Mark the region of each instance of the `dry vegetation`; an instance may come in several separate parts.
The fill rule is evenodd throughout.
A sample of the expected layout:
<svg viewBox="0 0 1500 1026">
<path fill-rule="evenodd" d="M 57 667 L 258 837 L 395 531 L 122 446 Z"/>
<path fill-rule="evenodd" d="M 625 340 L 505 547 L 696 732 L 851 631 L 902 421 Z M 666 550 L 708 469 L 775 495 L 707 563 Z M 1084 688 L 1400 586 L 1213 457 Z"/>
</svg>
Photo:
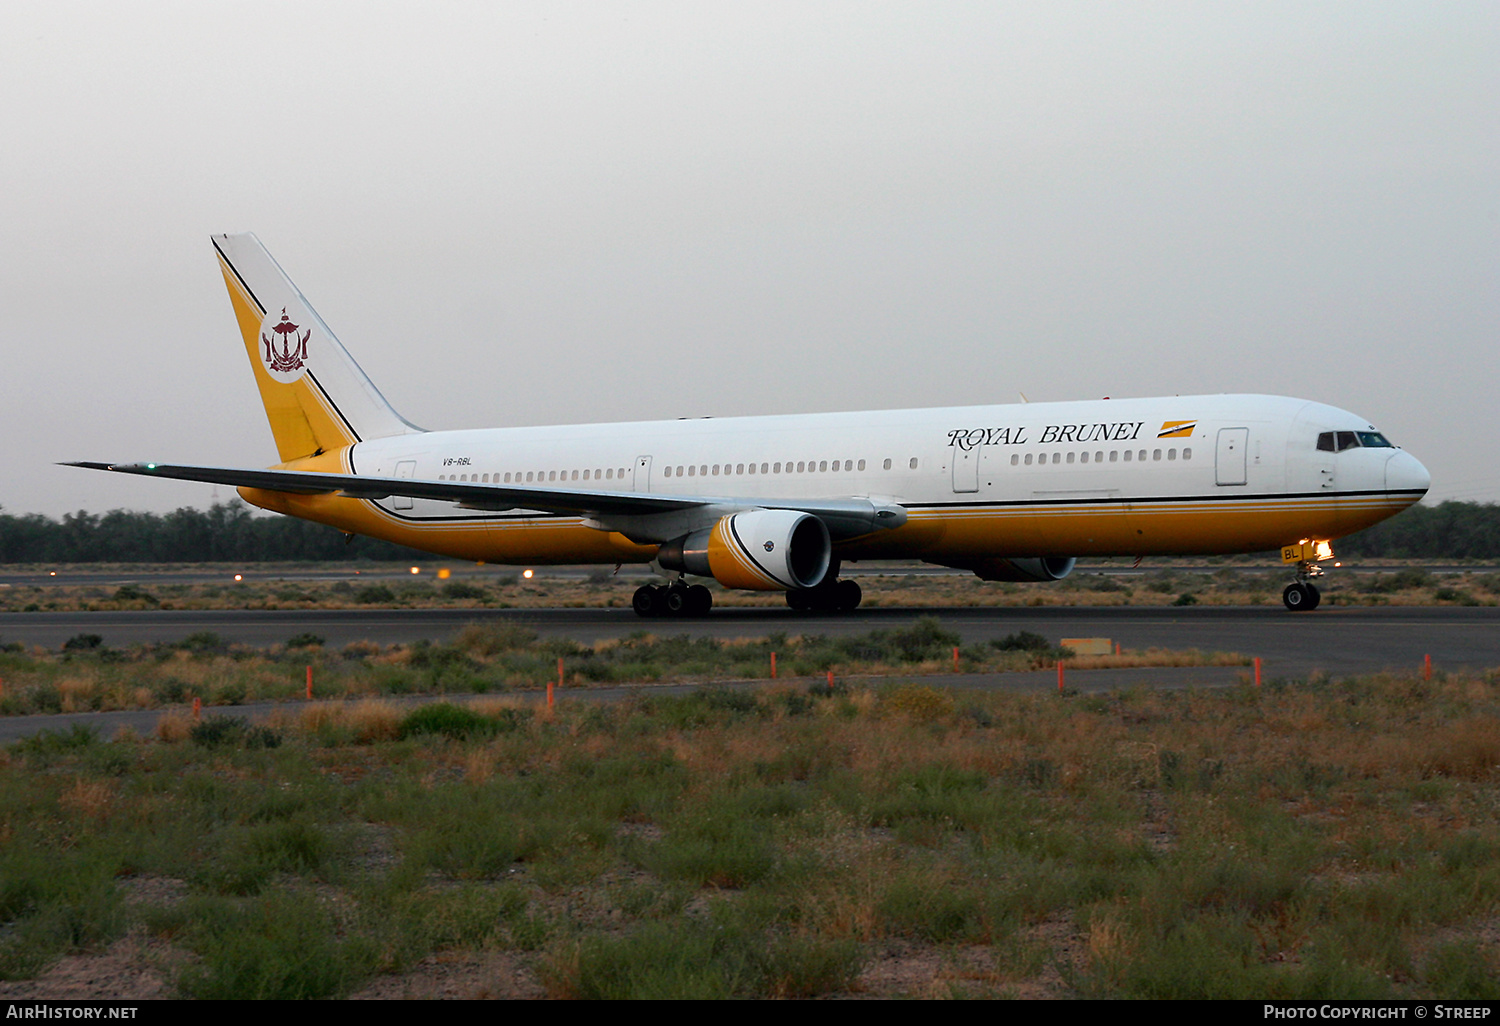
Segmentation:
<svg viewBox="0 0 1500 1026">
<path fill-rule="evenodd" d="M 571 700 L 552 713 L 510 695 L 407 711 L 379 699 L 314 705 L 266 723 L 164 718 L 154 738 L 41 735 L 0 754 L 0 972 L 0 995 L 263 997 L 359 996 L 756 997 L 861 996 L 1489 998 L 1500 992 L 1500 828 L 1496 815 L 1500 742 L 1500 676 L 1439 676 L 1431 680 L 1385 676 L 1203 693 L 1140 690 L 1091 696 L 964 694 L 912 682 L 868 690 L 712 690 L 605 705 Z"/>
<path fill-rule="evenodd" d="M 152 581 L 151 571 L 182 568 L 119 567 L 119 577 L 135 583 L 72 583 L 65 572 L 59 584 L 0 586 L 0 612 L 51 610 L 440 608 L 479 609 L 629 607 L 632 593 L 646 578 L 597 570 L 582 576 L 539 576 L 528 580 L 515 573 L 471 570 L 440 581 L 429 567 L 421 576 L 399 576 L 400 568 L 375 567 L 342 581 L 262 578 L 234 583 L 235 568 L 223 568 L 223 583 L 175 583 Z M 1137 575 L 1102 574 L 1099 567 L 1084 567 L 1059 583 L 986 583 L 968 575 L 913 575 L 902 573 L 860 575 L 866 607 L 938 608 L 959 606 L 1276 605 L 1290 576 L 1283 568 L 1245 569 L 1245 564 L 1226 563 L 1212 574 L 1175 567 L 1148 567 Z M 1367 572 L 1351 567 L 1334 571 L 1322 582 L 1325 603 L 1336 605 L 1494 605 L 1500 598 L 1500 575 L 1477 568 L 1474 572 L 1436 576 L 1418 567 Z M 709 584 L 719 607 L 784 606 L 781 594 L 728 591 Z"/>
<path fill-rule="evenodd" d="M 342 699 L 405 694 L 481 694 L 534 689 L 556 679 L 561 660 L 567 687 L 648 682 L 767 679 L 775 652 L 779 676 L 920 674 L 1025 671 L 1051 666 L 1064 652 L 1043 636 L 1024 631 L 985 643 L 965 644 L 934 617 L 922 617 L 912 626 L 879 629 L 855 636 L 786 635 L 726 640 L 646 633 L 585 644 L 563 639 L 542 639 L 528 628 L 501 620 L 467 626 L 449 643 L 420 642 L 385 646 L 360 641 L 328 652 L 318 637 L 304 633 L 268 650 L 229 644 L 211 632 L 194 633 L 176 644 L 142 644 L 123 650 L 106 648 L 97 635 L 77 634 L 57 652 L 0 645 L 0 715 L 160 708 L 193 701 L 219 706 L 304 698 L 308 672 L 314 677 L 314 697 Z M 1247 665 L 1238 654 L 1128 649 L 1118 655 L 1076 659 L 1078 668 L 1120 666 Z"/>
</svg>

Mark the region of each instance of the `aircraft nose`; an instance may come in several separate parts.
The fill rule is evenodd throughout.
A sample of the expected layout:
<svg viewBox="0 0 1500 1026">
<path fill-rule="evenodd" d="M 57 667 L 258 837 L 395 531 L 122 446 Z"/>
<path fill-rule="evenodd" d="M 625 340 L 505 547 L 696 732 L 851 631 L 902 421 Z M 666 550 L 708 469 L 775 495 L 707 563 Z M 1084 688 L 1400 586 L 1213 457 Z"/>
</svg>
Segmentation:
<svg viewBox="0 0 1500 1026">
<path fill-rule="evenodd" d="M 1418 492 L 1425 494 L 1431 483 L 1430 473 L 1416 458 L 1404 451 L 1397 451 L 1387 460 L 1385 468 L 1385 483 L 1387 492 Z"/>
</svg>

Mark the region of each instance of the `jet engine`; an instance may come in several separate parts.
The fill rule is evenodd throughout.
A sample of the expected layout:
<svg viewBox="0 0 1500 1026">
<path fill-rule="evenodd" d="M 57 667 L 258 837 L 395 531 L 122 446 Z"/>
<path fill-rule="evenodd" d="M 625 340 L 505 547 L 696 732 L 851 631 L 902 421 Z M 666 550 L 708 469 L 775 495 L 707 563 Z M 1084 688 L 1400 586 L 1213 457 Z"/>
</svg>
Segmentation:
<svg viewBox="0 0 1500 1026">
<path fill-rule="evenodd" d="M 829 530 L 819 518 L 799 511 L 755 509 L 725 516 L 712 526 L 660 546 L 657 561 L 663 568 L 713 578 L 726 587 L 755 590 L 813 589 L 824 581 L 833 560 Z"/>
</svg>

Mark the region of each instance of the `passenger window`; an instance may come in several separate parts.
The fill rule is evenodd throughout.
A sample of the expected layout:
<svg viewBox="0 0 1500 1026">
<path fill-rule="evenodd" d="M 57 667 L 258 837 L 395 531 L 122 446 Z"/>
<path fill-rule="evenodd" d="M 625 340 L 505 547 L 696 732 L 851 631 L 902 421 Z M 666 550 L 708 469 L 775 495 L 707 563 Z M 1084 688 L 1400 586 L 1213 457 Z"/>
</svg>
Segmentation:
<svg viewBox="0 0 1500 1026">
<path fill-rule="evenodd" d="M 887 471 L 892 469 L 892 460 L 889 458 L 885 458 L 883 465 L 883 469 L 887 470 Z"/>
<path fill-rule="evenodd" d="M 1109 462 L 1117 462 L 1119 453 L 1116 451 L 1111 451 L 1109 455 Z"/>
<path fill-rule="evenodd" d="M 1089 453 L 1085 451 L 1081 455 L 1080 462 L 1085 464 L 1089 462 Z"/>
<path fill-rule="evenodd" d="M 826 472 L 828 468 L 828 464 L 826 460 L 819 463 L 819 472 Z"/>
<path fill-rule="evenodd" d="M 1144 462 L 1147 457 L 1147 450 L 1140 450 L 1138 453 L 1138 461 Z"/>
<path fill-rule="evenodd" d="M 1123 454 L 1123 458 L 1126 463 L 1132 461 L 1133 455 L 1133 451 L 1127 450 Z"/>
<path fill-rule="evenodd" d="M 1159 461 L 1162 456 L 1162 451 L 1159 449 L 1157 449 L 1152 451 L 1152 459 L 1155 461 Z"/>
<path fill-rule="evenodd" d="M 1170 448 L 1167 453 L 1167 459 L 1170 461 L 1175 461 L 1177 457 L 1177 450 L 1174 448 Z"/>
<path fill-rule="evenodd" d="M 1191 448 L 1184 448 L 1182 456 L 1183 460 L 1190 460 L 1192 456 L 1192 452 Z"/>
<path fill-rule="evenodd" d="M 909 464 L 909 469 L 914 470 L 918 469 L 919 461 L 916 457 L 910 459 Z"/>
<path fill-rule="evenodd" d="M 720 465 L 714 464 L 711 469 L 712 476 L 719 476 L 720 470 Z"/>
<path fill-rule="evenodd" d="M 1039 465 L 1045 465 L 1047 462 L 1047 453 L 1039 454 L 1037 461 Z"/>
<path fill-rule="evenodd" d="M 1011 465 L 1015 466 L 1019 464 L 1019 454 L 1012 454 L 1010 460 Z"/>
<path fill-rule="evenodd" d="M 857 470 L 861 472 L 865 471 L 866 467 L 866 462 L 864 459 L 860 459 L 857 464 Z"/>
<path fill-rule="evenodd" d="M 1067 455 L 1067 463 L 1071 464 L 1075 462 L 1075 453 L 1070 451 Z"/>
<path fill-rule="evenodd" d="M 702 465 L 699 469 L 699 476 L 708 476 L 708 465 Z"/>
<path fill-rule="evenodd" d="M 606 470 L 606 480 L 613 480 L 613 468 Z"/>
<path fill-rule="evenodd" d="M 1029 466 L 1033 464 L 1033 455 L 1029 453 L 1025 455 L 1025 465 Z"/>
<path fill-rule="evenodd" d="M 1104 458 L 1104 455 L 1102 451 L 1096 451 L 1095 456 L 1095 462 L 1102 462 Z"/>
</svg>

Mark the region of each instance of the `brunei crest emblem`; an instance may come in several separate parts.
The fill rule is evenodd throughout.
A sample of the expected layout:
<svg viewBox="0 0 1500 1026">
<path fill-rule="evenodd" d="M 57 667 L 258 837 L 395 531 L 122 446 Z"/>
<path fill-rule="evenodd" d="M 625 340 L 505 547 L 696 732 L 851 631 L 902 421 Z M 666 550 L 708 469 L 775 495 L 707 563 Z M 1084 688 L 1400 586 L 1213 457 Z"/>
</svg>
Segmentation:
<svg viewBox="0 0 1500 1026">
<path fill-rule="evenodd" d="M 311 333 L 310 327 L 299 334 L 300 326 L 292 322 L 284 307 L 279 316 L 273 314 L 266 318 L 261 327 L 260 335 L 263 365 L 270 376 L 280 382 L 289 383 L 301 377 L 306 370 L 308 357 L 308 344 Z"/>
</svg>

